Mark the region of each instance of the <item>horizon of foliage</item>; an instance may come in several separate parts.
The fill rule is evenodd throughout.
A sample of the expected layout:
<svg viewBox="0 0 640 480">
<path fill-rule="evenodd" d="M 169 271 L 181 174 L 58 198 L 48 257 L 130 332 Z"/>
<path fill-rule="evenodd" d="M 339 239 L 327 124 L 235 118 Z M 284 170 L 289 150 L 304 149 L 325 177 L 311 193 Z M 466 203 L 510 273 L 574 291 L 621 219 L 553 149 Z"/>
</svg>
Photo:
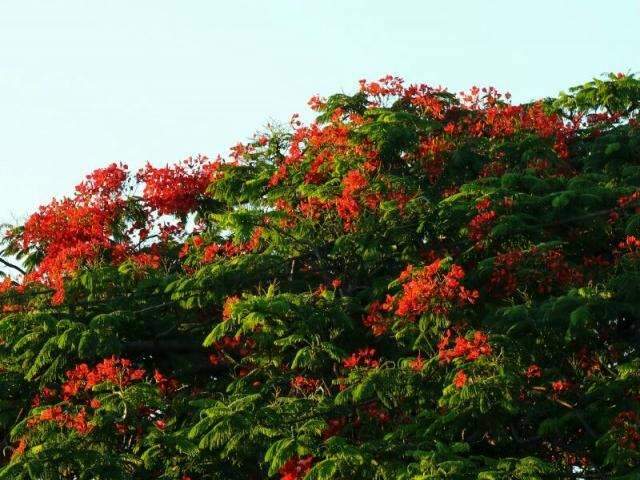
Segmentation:
<svg viewBox="0 0 640 480">
<path fill-rule="evenodd" d="M 361 81 L 359 92 L 309 100 L 318 118 L 307 126 L 294 115 L 289 126 L 269 126 L 247 143 L 234 146 L 228 159 L 197 156 L 165 167 L 146 166 L 135 173 L 116 163 L 88 174 L 71 195 L 42 206 L 21 225 L 8 227 L 2 241 L 2 262 L 22 274 L 0 277 L 0 479 L 160 479 L 164 480 L 265 479 L 499 480 L 640 478 L 640 81 L 632 74 L 610 74 L 548 99 L 517 105 L 491 87 L 456 94 L 389 76 L 374 82 Z"/>
</svg>

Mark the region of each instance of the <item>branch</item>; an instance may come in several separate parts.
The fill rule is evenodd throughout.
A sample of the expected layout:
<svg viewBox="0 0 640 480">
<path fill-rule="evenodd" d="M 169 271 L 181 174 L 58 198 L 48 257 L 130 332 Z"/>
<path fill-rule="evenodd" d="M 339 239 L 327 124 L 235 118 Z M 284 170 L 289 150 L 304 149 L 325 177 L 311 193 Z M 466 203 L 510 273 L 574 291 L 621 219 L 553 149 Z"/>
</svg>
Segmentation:
<svg viewBox="0 0 640 480">
<path fill-rule="evenodd" d="M 129 312 L 132 314 L 139 314 L 162 309 L 166 307 L 175 305 L 178 301 L 169 301 L 157 305 L 151 306 L 137 310 L 136 310 Z"/>
<path fill-rule="evenodd" d="M 588 424 L 584 417 L 580 412 L 576 411 L 573 413 L 583 426 L 588 435 L 594 439 L 598 439 L 599 437 L 595 432 L 592 427 Z"/>
<path fill-rule="evenodd" d="M 204 351 L 204 348 L 199 341 L 191 340 L 159 340 L 148 340 L 125 342 L 122 345 L 123 352 L 132 353 L 139 353 L 154 352 L 158 353 L 162 352 L 181 353 L 187 353 L 191 352 Z"/>
<path fill-rule="evenodd" d="M 0 263 L 4 265 L 9 268 L 11 268 L 19 272 L 23 275 L 25 275 L 26 271 L 20 267 L 0 257 Z"/>
</svg>

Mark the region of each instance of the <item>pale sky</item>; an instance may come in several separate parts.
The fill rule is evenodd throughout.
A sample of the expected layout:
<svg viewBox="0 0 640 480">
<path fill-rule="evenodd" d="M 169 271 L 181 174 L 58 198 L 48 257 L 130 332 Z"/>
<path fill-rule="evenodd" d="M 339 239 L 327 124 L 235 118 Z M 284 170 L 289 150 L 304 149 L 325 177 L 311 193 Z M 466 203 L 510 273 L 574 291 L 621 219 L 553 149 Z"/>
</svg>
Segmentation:
<svg viewBox="0 0 640 480">
<path fill-rule="evenodd" d="M 19 220 L 52 197 L 68 193 L 92 169 L 116 161 L 137 168 L 147 161 L 157 164 L 173 162 L 193 154 L 225 154 L 230 146 L 245 139 L 270 120 L 286 121 L 293 112 L 308 113 L 306 102 L 311 95 L 355 91 L 359 78 L 375 79 L 388 73 L 404 77 L 408 81 L 441 84 L 455 91 L 475 85 L 492 85 L 511 92 L 517 102 L 549 95 L 608 71 L 637 72 L 640 68 L 640 1 L 636 0 L 538 0 L 534 2 L 451 0 L 382 1 L 378 0 L 235 0 L 231 1 L 165 0 L 0 0 L 0 222 Z"/>
</svg>

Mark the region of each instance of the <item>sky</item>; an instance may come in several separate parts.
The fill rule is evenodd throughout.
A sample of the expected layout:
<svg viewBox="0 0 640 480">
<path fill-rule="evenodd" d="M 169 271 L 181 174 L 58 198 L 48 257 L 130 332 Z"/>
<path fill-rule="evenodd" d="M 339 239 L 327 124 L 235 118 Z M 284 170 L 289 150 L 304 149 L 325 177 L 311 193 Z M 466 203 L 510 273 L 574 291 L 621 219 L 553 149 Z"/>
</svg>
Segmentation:
<svg viewBox="0 0 640 480">
<path fill-rule="evenodd" d="M 389 73 L 411 81 L 443 86 L 454 92 L 474 86 L 493 86 L 511 92 L 516 102 L 548 96 L 607 72 L 636 72 L 640 70 L 640 0 L 539 0 L 535 2 L 455 0 L 315 0 L 182 0 L 0 0 L 0 222 L 16 223 L 54 196 L 68 195 L 89 171 L 114 162 L 125 162 L 134 170 L 148 161 L 161 166 L 195 154 L 224 155 L 232 144 L 245 140 L 268 122 L 286 122 L 292 113 L 310 114 L 306 102 L 313 95 L 355 91 L 361 78 L 376 79 Z"/>
</svg>

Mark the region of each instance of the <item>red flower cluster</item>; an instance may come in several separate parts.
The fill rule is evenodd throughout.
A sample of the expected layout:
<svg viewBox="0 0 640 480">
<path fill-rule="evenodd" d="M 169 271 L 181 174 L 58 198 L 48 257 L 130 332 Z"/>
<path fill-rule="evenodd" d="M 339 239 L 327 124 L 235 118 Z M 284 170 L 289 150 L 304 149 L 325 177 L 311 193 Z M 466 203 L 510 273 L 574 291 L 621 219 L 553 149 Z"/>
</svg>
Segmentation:
<svg viewBox="0 0 640 480">
<path fill-rule="evenodd" d="M 40 423 L 47 422 L 55 422 L 61 427 L 75 430 L 82 435 L 89 433 L 94 427 L 88 423 L 86 411 L 82 409 L 78 412 L 74 414 L 64 412 L 61 406 L 55 406 L 46 409 L 41 412 L 39 416 L 30 418 L 27 424 L 29 427 L 33 427 Z"/>
<path fill-rule="evenodd" d="M 386 424 L 392 419 L 389 413 L 386 409 L 379 406 L 376 401 L 373 401 L 368 403 L 361 407 L 360 411 L 365 414 L 367 418 L 371 419 L 381 424 Z"/>
<path fill-rule="evenodd" d="M 295 456 L 289 459 L 279 470 L 280 480 L 299 480 L 303 479 L 311 468 L 315 460 L 313 456 L 309 455 L 308 456 L 302 457 Z"/>
<path fill-rule="evenodd" d="M 351 196 L 365 188 L 368 184 L 367 178 L 358 170 L 350 170 L 345 176 L 342 181 L 343 189 L 343 195 Z"/>
<path fill-rule="evenodd" d="M 222 316 L 223 320 L 227 320 L 231 318 L 233 311 L 234 306 L 240 301 L 239 296 L 235 295 L 231 295 L 226 298 L 224 302 L 223 307 Z"/>
<path fill-rule="evenodd" d="M 159 254 L 155 253 L 141 252 L 131 256 L 131 260 L 138 266 L 142 268 L 158 269 L 161 265 L 162 260 Z"/>
<path fill-rule="evenodd" d="M 364 79 L 360 80 L 360 90 L 368 95 L 379 97 L 396 96 L 404 95 L 405 89 L 403 85 L 404 82 L 402 78 L 388 75 L 376 81 L 368 82 Z"/>
<path fill-rule="evenodd" d="M 227 356 L 234 352 L 241 357 L 243 357 L 249 354 L 255 346 L 255 341 L 250 338 L 245 339 L 241 337 L 236 337 L 226 336 L 212 345 L 216 352 L 209 355 L 209 361 L 213 366 L 223 364 L 227 361 Z"/>
<path fill-rule="evenodd" d="M 154 372 L 154 379 L 159 391 L 164 395 L 169 395 L 177 391 L 180 386 L 180 382 L 175 378 L 171 378 L 167 377 L 160 372 L 156 369 Z"/>
<path fill-rule="evenodd" d="M 371 348 L 365 348 L 359 350 L 343 361 L 343 366 L 349 369 L 357 367 L 377 368 L 379 365 L 379 361 L 375 359 L 376 353 L 375 349 Z"/>
<path fill-rule="evenodd" d="M 518 289 L 518 278 L 515 270 L 525 256 L 523 250 L 513 250 L 508 252 L 496 255 L 493 266 L 493 270 L 489 281 L 490 287 L 494 294 L 498 294 L 506 297 L 511 295 Z"/>
<path fill-rule="evenodd" d="M 122 164 L 118 165 L 114 163 L 105 168 L 97 169 L 87 176 L 84 182 L 76 186 L 76 198 L 88 204 L 108 205 L 113 202 L 118 201 L 120 196 L 123 192 L 128 176 L 128 167 Z"/>
<path fill-rule="evenodd" d="M 213 179 L 216 172 L 220 166 L 220 161 L 211 162 L 206 156 L 199 156 L 194 158 L 190 157 L 178 164 L 164 167 L 156 168 L 149 164 L 139 170 L 136 177 L 139 182 L 145 182 L 143 197 L 149 207 L 161 214 L 177 215 L 181 216 L 191 211 L 197 206 L 199 199 Z"/>
<path fill-rule="evenodd" d="M 372 330 L 372 331 L 375 336 L 379 336 L 385 333 L 389 329 L 390 321 L 385 315 L 386 310 L 383 308 L 383 304 L 379 301 L 376 300 L 370 304 L 367 313 L 363 318 L 363 324 Z"/>
<path fill-rule="evenodd" d="M 453 384 L 456 388 L 460 389 L 464 387 L 466 384 L 468 380 L 468 376 L 467 375 L 464 371 L 460 370 L 456 374 L 453 380 Z"/>
<path fill-rule="evenodd" d="M 553 391 L 557 393 L 560 393 L 569 390 L 572 386 L 572 385 L 569 381 L 562 379 L 552 382 L 551 386 Z"/>
<path fill-rule="evenodd" d="M 463 357 L 467 360 L 471 361 L 475 360 L 481 356 L 488 356 L 492 354 L 492 349 L 488 342 L 488 337 L 484 332 L 478 331 L 475 332 L 472 340 L 468 340 L 463 336 L 457 336 L 453 341 L 453 346 L 451 346 L 451 337 L 452 333 L 449 328 L 438 344 L 439 360 L 444 363 L 449 363 L 454 359 Z"/>
<path fill-rule="evenodd" d="M 567 263 L 564 253 L 559 250 L 551 250 L 542 253 L 540 256 L 542 261 L 543 267 L 537 287 L 540 293 L 546 293 L 551 291 L 554 286 L 566 286 L 575 283 L 580 283 L 583 279 L 583 275 L 578 271 Z"/>
<path fill-rule="evenodd" d="M 479 295 L 479 291 L 466 289 L 460 282 L 464 277 L 464 271 L 459 265 L 453 265 L 445 272 L 441 272 L 442 260 L 436 260 L 422 269 L 414 269 L 411 264 L 400 274 L 398 281 L 403 284 L 403 291 L 395 295 L 388 295 L 384 303 L 377 301 L 371 303 L 362 321 L 365 326 L 369 327 L 376 336 L 383 335 L 394 321 L 387 315 L 392 312 L 411 321 L 425 313 L 431 313 L 446 315 L 454 305 L 461 307 L 475 303 Z"/>
<path fill-rule="evenodd" d="M 44 387 L 41 392 L 37 394 L 32 401 L 32 407 L 36 407 L 40 406 L 42 400 L 50 401 L 56 397 L 57 393 L 55 389 L 47 388 L 49 387 Z"/>
<path fill-rule="evenodd" d="M 188 255 L 192 247 L 201 252 L 201 263 L 206 264 L 211 263 L 216 260 L 219 256 L 228 258 L 255 251 L 260 247 L 260 243 L 264 230 L 262 227 L 255 227 L 249 240 L 244 243 L 236 243 L 230 240 L 224 243 L 213 243 L 203 246 L 204 240 L 198 235 L 194 236 L 190 242 L 186 242 L 179 253 L 179 257 L 183 258 Z"/>
<path fill-rule="evenodd" d="M 73 369 L 66 372 L 67 380 L 61 387 L 62 398 L 66 400 L 79 394 L 80 392 L 89 391 L 95 386 L 105 382 L 109 382 L 122 388 L 133 382 L 142 380 L 146 373 L 144 369 L 133 368 L 132 362 L 127 359 L 119 359 L 114 356 L 104 360 L 96 365 L 93 369 L 86 364 L 79 364 Z"/>
<path fill-rule="evenodd" d="M 23 278 L 25 284 L 39 282 L 54 289 L 53 304 L 59 304 L 65 299 L 64 281 L 80 267 L 104 259 L 110 259 L 117 264 L 131 258 L 138 266 L 154 268 L 160 267 L 160 258 L 157 251 L 136 252 L 138 242 L 146 239 L 157 217 L 166 214 L 184 215 L 195 207 L 198 199 L 212 180 L 220 162 L 209 162 L 205 156 L 185 160 L 182 164 L 158 169 L 148 165 L 136 175 L 137 182 L 145 182 L 144 196 L 148 221 L 127 220 L 124 231 L 114 231 L 115 226 L 127 216 L 127 204 L 126 195 L 129 176 L 126 166 L 113 164 L 105 168 L 96 170 L 77 186 L 74 197 L 55 200 L 42 207 L 25 222 L 23 230 L 9 233 L 9 240 L 25 252 L 38 253 L 42 258 L 35 269 Z M 158 225 L 159 237 L 165 242 L 180 225 Z M 113 239 L 117 236 L 124 236 L 117 244 Z"/>
<path fill-rule="evenodd" d="M 465 275 L 464 269 L 457 265 L 452 265 L 446 272 L 442 272 L 442 260 L 436 260 L 425 268 L 416 270 L 410 265 L 400 274 L 399 281 L 404 283 L 402 292 L 394 296 L 389 297 L 382 308 L 387 311 L 394 311 L 396 315 L 413 320 L 423 314 L 428 312 L 437 314 L 446 315 L 454 305 L 461 307 L 475 303 L 479 296 L 478 291 L 465 288 L 461 282 Z"/>
<path fill-rule="evenodd" d="M 577 283 L 581 283 L 584 279 L 584 275 L 575 268 L 569 265 L 563 252 L 559 249 L 542 251 L 534 247 L 527 251 L 515 250 L 496 255 L 493 265 L 493 269 L 489 283 L 494 294 L 498 296 L 510 296 L 519 288 L 529 285 L 540 293 L 546 293 L 552 291 L 556 287 L 562 287 Z M 530 266 L 527 270 L 521 269 L 525 272 L 520 274 L 521 266 Z"/>
<path fill-rule="evenodd" d="M 14 287 L 14 283 L 12 279 L 8 276 L 5 276 L 1 282 L 0 280 L 0 294 L 5 293 L 13 289 Z"/>
<path fill-rule="evenodd" d="M 118 216 L 122 213 L 125 203 L 122 196 L 127 178 L 127 166 L 113 164 L 106 168 L 99 169 L 88 175 L 85 181 L 77 186 L 75 196 L 61 200 L 53 200 L 50 204 L 40 207 L 38 211 L 28 218 L 21 233 L 13 232 L 8 235 L 18 242 L 24 250 L 38 250 L 43 256 L 38 268 L 26 276 L 25 283 L 40 282 L 55 289 L 53 303 L 60 303 L 64 298 L 64 277 L 77 269 L 80 264 L 97 259 L 102 251 L 110 248 L 111 244 L 112 225 Z"/>
<path fill-rule="evenodd" d="M 322 214 L 329 206 L 329 202 L 320 199 L 316 197 L 308 197 L 307 199 L 303 200 L 299 203 L 297 208 L 301 212 L 303 216 L 307 218 L 315 221 L 319 220 Z"/>
<path fill-rule="evenodd" d="M 330 419 L 327 422 L 327 426 L 320 436 L 325 440 L 339 434 L 347 423 L 347 419 L 344 417 L 338 417 L 340 418 Z"/>
<path fill-rule="evenodd" d="M 11 459 L 13 459 L 18 456 L 23 454 L 25 451 L 27 447 L 27 443 L 25 439 L 21 438 L 18 443 L 17 447 L 14 450 L 12 454 Z"/>
<path fill-rule="evenodd" d="M 538 365 L 534 364 L 533 364 L 529 366 L 525 372 L 525 376 L 530 379 L 535 378 L 540 378 L 542 375 L 542 370 Z"/>
<path fill-rule="evenodd" d="M 433 184 L 437 182 L 444 170 L 446 158 L 445 154 L 453 148 L 453 144 L 445 138 L 434 136 L 430 136 L 421 140 L 419 146 L 417 153 L 419 161 L 424 167 L 427 173 L 429 181 Z"/>
<path fill-rule="evenodd" d="M 423 357 L 419 354 L 416 358 L 409 361 L 409 366 L 412 370 L 416 372 L 420 372 L 423 370 L 425 363 Z"/>
<path fill-rule="evenodd" d="M 554 138 L 553 148 L 560 158 L 568 158 L 568 144 L 575 129 L 565 126 L 560 116 L 554 113 L 550 114 L 545 112 L 542 103 L 538 102 L 530 106 L 496 105 L 494 98 L 491 94 L 487 96 L 489 106 L 484 112 L 484 116 L 471 128 L 477 132 L 493 138 L 510 136 L 522 131 L 529 131 L 534 132 L 543 138 Z"/>
<path fill-rule="evenodd" d="M 485 198 L 477 203 L 476 207 L 478 214 L 472 218 L 469 224 L 469 238 L 473 241 L 477 243 L 482 241 L 495 221 L 497 214 L 494 210 L 490 210 L 491 203 L 489 199 Z"/>
<path fill-rule="evenodd" d="M 618 414 L 613 421 L 613 426 L 622 434 L 618 440 L 619 445 L 626 449 L 637 450 L 640 439 L 640 420 L 638 414 L 633 411 L 625 411 Z"/>
<path fill-rule="evenodd" d="M 640 191 L 636 191 L 631 194 L 623 196 L 618 199 L 618 207 L 625 208 L 631 205 L 635 205 L 636 214 L 640 208 L 640 204 L 638 203 L 640 200 Z"/>
<path fill-rule="evenodd" d="M 321 380 L 302 376 L 298 375 L 292 379 L 290 384 L 293 389 L 301 392 L 306 394 L 310 394 L 318 390 L 321 384 Z"/>
<path fill-rule="evenodd" d="M 636 254 L 640 253 L 640 239 L 632 235 L 630 235 L 625 238 L 625 240 L 619 243 L 618 248 L 629 253 Z"/>
<path fill-rule="evenodd" d="M 269 181 L 270 188 L 276 186 L 288 177 L 288 166 L 297 165 L 303 161 L 303 153 L 308 152 L 312 160 L 305 177 L 305 183 L 320 183 L 325 177 L 328 171 L 333 165 L 335 155 L 347 152 L 349 148 L 348 142 L 349 128 L 343 123 L 337 121 L 340 115 L 335 115 L 335 121 L 329 125 L 321 126 L 315 123 L 308 127 L 302 127 L 296 128 L 291 140 L 287 154 L 281 162 Z"/>
<path fill-rule="evenodd" d="M 602 364 L 599 358 L 591 352 L 590 352 L 586 346 L 583 346 L 579 351 L 577 355 L 578 364 L 587 376 L 589 376 L 602 370 Z"/>
<path fill-rule="evenodd" d="M 351 170 L 342 180 L 343 186 L 342 194 L 335 201 L 336 210 L 338 214 L 343 221 L 345 230 L 351 230 L 353 226 L 352 222 L 359 217 L 361 210 L 360 205 L 355 195 L 365 188 L 368 184 L 367 180 L 361 172 L 357 170 Z"/>
<path fill-rule="evenodd" d="M 25 282 L 41 282 L 55 289 L 54 303 L 60 303 L 64 298 L 63 282 L 66 275 L 76 270 L 81 263 L 95 260 L 102 251 L 110 247 L 111 226 L 121 209 L 120 202 L 112 202 L 108 204 L 82 203 L 75 199 L 67 199 L 60 202 L 54 200 L 48 205 L 42 207 L 26 221 L 22 235 L 22 248 L 27 249 L 37 249 L 43 253 L 44 257 L 35 271 L 27 275 Z"/>
</svg>

